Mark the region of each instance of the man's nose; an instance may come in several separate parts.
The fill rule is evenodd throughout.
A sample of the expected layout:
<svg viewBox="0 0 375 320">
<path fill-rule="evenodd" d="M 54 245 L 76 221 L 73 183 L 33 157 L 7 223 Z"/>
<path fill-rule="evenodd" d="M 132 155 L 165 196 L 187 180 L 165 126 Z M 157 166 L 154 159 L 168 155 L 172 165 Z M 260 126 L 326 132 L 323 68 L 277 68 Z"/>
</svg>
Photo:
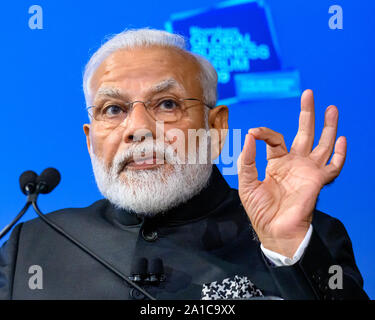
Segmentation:
<svg viewBox="0 0 375 320">
<path fill-rule="evenodd" d="M 126 143 L 139 142 L 144 140 L 149 137 L 155 138 L 156 134 L 155 129 L 156 131 L 156 123 L 154 119 L 150 115 L 147 111 L 145 105 L 141 102 L 136 102 L 133 106 L 132 110 L 125 121 L 125 126 L 124 139 Z"/>
</svg>

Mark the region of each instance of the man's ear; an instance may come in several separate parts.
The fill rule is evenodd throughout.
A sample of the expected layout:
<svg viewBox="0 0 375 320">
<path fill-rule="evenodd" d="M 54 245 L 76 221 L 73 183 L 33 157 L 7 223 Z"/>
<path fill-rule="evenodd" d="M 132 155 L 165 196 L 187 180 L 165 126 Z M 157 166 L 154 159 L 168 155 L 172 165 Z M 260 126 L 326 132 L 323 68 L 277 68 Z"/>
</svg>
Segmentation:
<svg viewBox="0 0 375 320">
<path fill-rule="evenodd" d="M 86 141 L 89 154 L 91 154 L 90 150 L 91 150 L 90 132 L 90 124 L 84 124 L 83 127 L 84 132 L 86 136 Z"/>
<path fill-rule="evenodd" d="M 229 113 L 228 107 L 224 105 L 219 105 L 221 106 L 217 106 L 209 111 L 208 120 L 211 138 L 211 159 L 214 160 L 219 156 L 224 145 L 228 130 L 228 111 Z"/>
</svg>

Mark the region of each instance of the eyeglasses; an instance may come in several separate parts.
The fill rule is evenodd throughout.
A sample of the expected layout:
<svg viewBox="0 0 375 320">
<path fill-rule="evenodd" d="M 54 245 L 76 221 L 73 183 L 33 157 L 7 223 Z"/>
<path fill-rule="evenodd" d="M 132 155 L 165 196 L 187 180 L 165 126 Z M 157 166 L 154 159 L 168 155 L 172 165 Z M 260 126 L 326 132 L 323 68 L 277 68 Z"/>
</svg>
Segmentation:
<svg viewBox="0 0 375 320">
<path fill-rule="evenodd" d="M 155 121 L 162 121 L 166 123 L 170 123 L 177 122 L 182 119 L 185 114 L 187 109 L 203 104 L 212 110 L 212 106 L 206 104 L 200 100 L 195 98 L 178 98 L 171 96 L 166 96 L 164 97 L 150 100 L 145 102 L 141 101 L 125 102 L 121 103 L 108 102 L 98 106 L 91 106 L 87 108 L 89 115 L 97 121 L 102 121 L 113 126 L 117 126 L 125 120 L 131 113 L 136 103 L 142 103 L 149 114 Z M 199 102 L 198 104 L 193 102 Z"/>
</svg>

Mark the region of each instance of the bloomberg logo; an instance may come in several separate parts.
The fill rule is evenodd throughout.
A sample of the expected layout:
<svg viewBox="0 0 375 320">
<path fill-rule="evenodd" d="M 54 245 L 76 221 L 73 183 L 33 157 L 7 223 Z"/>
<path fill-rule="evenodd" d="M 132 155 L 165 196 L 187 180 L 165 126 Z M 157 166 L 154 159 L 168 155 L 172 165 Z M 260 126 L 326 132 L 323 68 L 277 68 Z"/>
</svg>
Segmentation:
<svg viewBox="0 0 375 320">
<path fill-rule="evenodd" d="M 219 103 L 232 104 L 237 102 L 255 99 L 267 99 L 272 98 L 295 97 L 300 95 L 299 74 L 298 70 L 286 70 L 282 69 L 275 32 L 272 26 L 272 21 L 269 10 L 264 1 L 258 0 L 248 1 L 235 0 L 222 2 L 210 8 L 198 9 L 172 15 L 169 21 L 165 25 L 167 31 L 179 33 L 187 38 L 191 51 L 207 58 L 213 65 L 218 73 L 218 81 Z"/>
</svg>

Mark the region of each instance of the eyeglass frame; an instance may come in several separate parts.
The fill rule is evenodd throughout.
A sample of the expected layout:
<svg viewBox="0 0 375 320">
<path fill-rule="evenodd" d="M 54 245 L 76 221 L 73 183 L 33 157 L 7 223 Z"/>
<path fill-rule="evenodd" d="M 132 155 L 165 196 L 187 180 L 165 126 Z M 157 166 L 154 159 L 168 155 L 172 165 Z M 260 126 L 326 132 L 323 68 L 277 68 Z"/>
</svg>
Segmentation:
<svg viewBox="0 0 375 320">
<path fill-rule="evenodd" d="M 131 102 L 127 102 L 123 103 L 127 106 L 130 106 L 129 110 L 130 108 L 129 116 L 132 111 L 134 107 L 133 107 L 135 103 L 141 103 L 143 104 L 145 108 L 147 113 L 156 121 L 159 121 L 153 117 L 148 111 L 149 109 L 146 104 L 147 103 L 151 102 L 153 99 L 146 101 L 136 100 Z M 205 103 L 201 100 L 197 98 L 179 98 L 175 100 L 182 101 L 187 101 L 185 100 L 192 101 L 198 101 L 202 104 L 210 109 L 212 109 L 215 107 Z M 96 121 L 100 121 L 107 122 L 109 121 L 102 120 L 98 120 L 88 111 L 99 106 L 92 105 L 92 106 L 85 107 L 90 117 Z M 166 98 L 170 96 L 166 96 L 156 100 L 162 101 L 163 98 Z M 193 105 L 185 109 L 184 111 L 195 106 L 197 105 Z M 170 122 L 173 123 L 178 121 L 180 120 L 175 120 L 177 121 Z"/>
</svg>

